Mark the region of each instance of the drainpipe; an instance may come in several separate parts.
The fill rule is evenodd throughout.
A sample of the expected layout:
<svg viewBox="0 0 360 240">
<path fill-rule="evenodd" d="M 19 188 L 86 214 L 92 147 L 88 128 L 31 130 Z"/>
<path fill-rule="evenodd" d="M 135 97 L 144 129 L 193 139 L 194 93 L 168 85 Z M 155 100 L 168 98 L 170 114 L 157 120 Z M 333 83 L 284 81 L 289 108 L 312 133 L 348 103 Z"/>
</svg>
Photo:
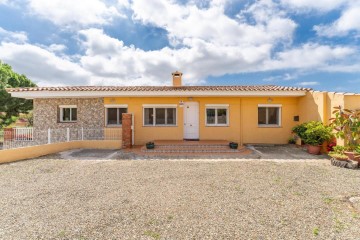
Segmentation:
<svg viewBox="0 0 360 240">
<path fill-rule="evenodd" d="M 243 99 L 239 98 L 239 106 L 240 110 L 239 108 L 240 116 L 239 118 L 240 122 L 240 146 L 243 146 L 243 128 L 242 113 L 242 100 Z"/>
</svg>

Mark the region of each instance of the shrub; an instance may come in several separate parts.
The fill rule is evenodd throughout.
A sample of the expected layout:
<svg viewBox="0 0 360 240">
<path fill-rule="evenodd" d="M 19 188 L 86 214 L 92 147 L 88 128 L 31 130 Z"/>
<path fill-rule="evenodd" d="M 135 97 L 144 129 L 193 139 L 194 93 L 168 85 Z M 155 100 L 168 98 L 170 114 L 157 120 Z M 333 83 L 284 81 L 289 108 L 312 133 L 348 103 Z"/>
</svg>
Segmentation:
<svg viewBox="0 0 360 240">
<path fill-rule="evenodd" d="M 355 149 L 356 145 L 359 143 L 360 135 L 360 110 L 355 110 L 343 109 L 340 105 L 339 107 L 335 107 L 333 112 L 335 115 L 335 117 L 330 119 L 331 121 L 331 125 L 334 129 L 336 132 L 336 136 L 345 140 L 345 145 L 349 147 L 351 151 Z"/>
<path fill-rule="evenodd" d="M 312 121 L 305 124 L 306 130 L 304 133 L 304 142 L 307 144 L 315 146 L 323 144 L 326 141 L 333 139 L 332 128 L 328 126 L 325 126 L 322 122 L 318 121 Z"/>
<path fill-rule="evenodd" d="M 294 137 L 290 137 L 288 141 L 289 144 L 295 144 L 296 142 L 296 141 Z"/>
<path fill-rule="evenodd" d="M 339 154 L 344 154 L 345 150 L 345 147 L 341 146 L 334 146 L 333 149 L 332 153 L 333 152 Z"/>
<path fill-rule="evenodd" d="M 360 145 L 359 145 L 355 148 L 355 152 L 358 154 L 360 154 Z"/>
<path fill-rule="evenodd" d="M 348 160 L 348 156 L 347 155 L 334 152 L 330 152 L 328 155 L 333 158 L 340 160 Z"/>
<path fill-rule="evenodd" d="M 292 128 L 292 132 L 296 134 L 298 136 L 303 140 L 305 139 L 305 133 L 307 129 L 306 127 L 306 123 L 302 123 L 304 124 L 300 124 Z"/>
</svg>

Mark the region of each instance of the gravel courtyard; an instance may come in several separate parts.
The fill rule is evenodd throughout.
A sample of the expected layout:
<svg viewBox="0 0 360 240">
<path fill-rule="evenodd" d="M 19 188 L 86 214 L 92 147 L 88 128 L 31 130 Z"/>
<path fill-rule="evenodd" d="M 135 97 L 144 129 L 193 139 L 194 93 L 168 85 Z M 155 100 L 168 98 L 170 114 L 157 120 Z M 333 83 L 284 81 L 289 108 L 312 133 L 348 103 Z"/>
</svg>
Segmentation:
<svg viewBox="0 0 360 240">
<path fill-rule="evenodd" d="M 116 160 L 62 160 L 55 157 L 45 157 L 38 159 L 0 165 L 0 239 L 360 239 L 360 203 L 356 201 L 360 195 L 360 171 L 343 169 L 330 166 L 329 160 L 277 161 L 251 160 L 224 161 L 220 160 L 199 160 L 195 161 L 169 160 L 128 161 Z"/>
</svg>

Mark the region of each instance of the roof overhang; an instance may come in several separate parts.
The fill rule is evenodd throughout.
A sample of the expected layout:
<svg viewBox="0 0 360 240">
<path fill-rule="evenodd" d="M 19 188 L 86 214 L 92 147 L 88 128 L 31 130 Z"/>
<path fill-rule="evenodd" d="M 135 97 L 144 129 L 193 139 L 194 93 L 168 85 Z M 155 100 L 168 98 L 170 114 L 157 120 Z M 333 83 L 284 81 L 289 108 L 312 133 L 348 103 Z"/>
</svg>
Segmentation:
<svg viewBox="0 0 360 240">
<path fill-rule="evenodd" d="M 113 97 L 191 97 L 230 97 L 228 96 L 237 97 L 268 97 L 272 96 L 281 97 L 294 97 L 305 96 L 307 91 L 22 91 L 20 92 L 10 92 L 12 97 L 29 99 L 44 98 L 90 98 Z"/>
</svg>

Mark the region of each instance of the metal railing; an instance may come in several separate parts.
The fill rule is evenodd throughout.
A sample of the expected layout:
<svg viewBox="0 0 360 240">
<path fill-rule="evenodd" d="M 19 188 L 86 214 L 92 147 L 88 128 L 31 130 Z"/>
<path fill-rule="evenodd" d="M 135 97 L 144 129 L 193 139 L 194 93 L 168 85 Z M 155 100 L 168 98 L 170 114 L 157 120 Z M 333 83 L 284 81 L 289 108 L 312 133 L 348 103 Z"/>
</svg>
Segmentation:
<svg viewBox="0 0 360 240">
<path fill-rule="evenodd" d="M 0 130 L 0 151 L 3 147 L 4 137 L 4 132 L 1 128 Z"/>
<path fill-rule="evenodd" d="M 19 141 L 32 141 L 33 139 L 33 128 L 13 128 L 13 134 L 14 140 Z"/>
<path fill-rule="evenodd" d="M 32 146 L 55 143 L 76 141 L 89 140 L 122 140 L 122 130 L 118 128 L 101 128 L 97 129 L 77 128 L 59 128 L 55 129 L 39 130 L 31 128 L 14 128 L 12 129 L 5 129 L 4 133 L 3 142 L 3 149 L 9 149 L 23 147 Z"/>
</svg>

